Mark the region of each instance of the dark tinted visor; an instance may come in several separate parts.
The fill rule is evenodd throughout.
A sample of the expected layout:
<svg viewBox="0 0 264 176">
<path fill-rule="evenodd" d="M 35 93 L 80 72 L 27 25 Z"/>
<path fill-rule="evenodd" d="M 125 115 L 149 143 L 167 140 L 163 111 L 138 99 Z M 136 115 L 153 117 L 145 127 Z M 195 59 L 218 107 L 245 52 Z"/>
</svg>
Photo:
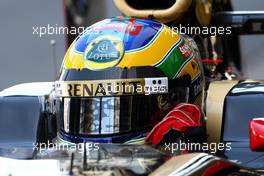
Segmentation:
<svg viewBox="0 0 264 176">
<path fill-rule="evenodd" d="M 163 95 L 139 95 L 135 96 L 108 97 L 75 98 L 63 98 L 63 104 L 64 108 L 62 118 L 63 116 L 63 130 L 68 133 L 73 134 L 86 135 L 105 135 L 136 131 L 143 130 L 153 126 L 154 117 L 159 107 L 158 97 Z"/>
</svg>

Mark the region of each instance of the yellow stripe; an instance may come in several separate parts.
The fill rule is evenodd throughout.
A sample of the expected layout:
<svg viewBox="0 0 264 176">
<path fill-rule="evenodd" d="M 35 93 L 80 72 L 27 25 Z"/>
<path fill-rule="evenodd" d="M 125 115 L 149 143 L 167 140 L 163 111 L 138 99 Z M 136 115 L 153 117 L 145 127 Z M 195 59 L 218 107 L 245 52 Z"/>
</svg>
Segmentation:
<svg viewBox="0 0 264 176">
<path fill-rule="evenodd" d="M 191 80 L 195 80 L 193 79 L 202 72 L 200 71 L 198 63 L 192 58 L 184 67 L 178 75 L 177 77 L 181 77 L 188 74 L 191 76 Z"/>
<path fill-rule="evenodd" d="M 69 69 L 74 69 L 72 68 L 78 69 L 82 69 L 84 68 L 83 55 L 84 54 L 80 54 L 75 52 L 74 51 L 75 42 L 73 42 L 67 51 L 64 58 L 64 68 Z"/>
<path fill-rule="evenodd" d="M 171 31 L 166 25 L 158 37 L 157 37 L 155 41 L 147 47 L 141 50 L 133 52 L 126 53 L 121 61 L 117 66 L 118 67 L 122 67 L 143 66 L 150 66 L 159 63 L 169 50 L 172 46 L 180 40 L 180 36 L 179 35 L 175 33 L 171 33 Z"/>
</svg>

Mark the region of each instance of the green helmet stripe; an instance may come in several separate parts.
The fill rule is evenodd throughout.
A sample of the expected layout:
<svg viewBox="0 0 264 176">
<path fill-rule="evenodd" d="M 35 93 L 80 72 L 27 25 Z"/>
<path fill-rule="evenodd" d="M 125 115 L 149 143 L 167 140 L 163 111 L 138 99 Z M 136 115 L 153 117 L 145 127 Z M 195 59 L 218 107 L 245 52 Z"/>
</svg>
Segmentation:
<svg viewBox="0 0 264 176">
<path fill-rule="evenodd" d="M 176 74 L 177 74 L 179 70 L 187 60 L 184 59 L 180 51 L 179 50 L 179 46 L 185 41 L 181 40 L 175 44 L 171 52 L 163 59 L 161 63 L 160 63 L 155 67 L 157 67 L 163 71 L 166 76 L 170 79 L 173 79 Z"/>
</svg>

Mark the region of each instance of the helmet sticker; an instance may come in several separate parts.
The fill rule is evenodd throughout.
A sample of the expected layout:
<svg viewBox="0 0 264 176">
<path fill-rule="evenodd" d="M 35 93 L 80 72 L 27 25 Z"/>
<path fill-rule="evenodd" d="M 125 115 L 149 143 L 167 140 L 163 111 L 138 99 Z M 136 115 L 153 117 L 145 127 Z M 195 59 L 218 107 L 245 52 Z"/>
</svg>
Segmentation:
<svg viewBox="0 0 264 176">
<path fill-rule="evenodd" d="M 180 51 L 182 55 L 185 60 L 189 58 L 189 57 L 192 53 L 192 49 L 191 48 L 188 44 L 189 43 L 186 42 L 182 43 L 179 47 L 179 51 Z"/>
<path fill-rule="evenodd" d="M 83 57 L 85 65 L 88 69 L 95 70 L 99 70 L 104 69 L 115 66 L 117 64 L 118 64 L 122 57 L 124 53 L 124 50 L 123 43 L 119 38 L 111 36 L 105 36 L 99 37 L 93 40 L 87 47 L 84 53 L 84 57 Z"/>
</svg>

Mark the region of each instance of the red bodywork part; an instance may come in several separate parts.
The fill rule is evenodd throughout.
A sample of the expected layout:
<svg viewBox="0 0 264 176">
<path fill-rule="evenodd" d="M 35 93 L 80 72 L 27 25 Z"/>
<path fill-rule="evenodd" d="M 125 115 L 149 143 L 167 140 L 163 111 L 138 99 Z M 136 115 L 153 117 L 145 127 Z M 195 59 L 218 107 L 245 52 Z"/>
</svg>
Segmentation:
<svg viewBox="0 0 264 176">
<path fill-rule="evenodd" d="M 216 161 L 218 162 L 214 162 L 213 164 L 206 168 L 206 169 L 202 175 L 203 176 L 211 176 L 217 174 L 217 173 L 225 170 L 228 169 L 236 168 L 233 164 L 222 161 Z"/>
<path fill-rule="evenodd" d="M 250 138 L 250 146 L 251 150 L 255 151 L 264 150 L 264 119 L 262 118 L 257 119 L 256 117 L 256 119 L 252 119 L 249 124 Z"/>
</svg>

